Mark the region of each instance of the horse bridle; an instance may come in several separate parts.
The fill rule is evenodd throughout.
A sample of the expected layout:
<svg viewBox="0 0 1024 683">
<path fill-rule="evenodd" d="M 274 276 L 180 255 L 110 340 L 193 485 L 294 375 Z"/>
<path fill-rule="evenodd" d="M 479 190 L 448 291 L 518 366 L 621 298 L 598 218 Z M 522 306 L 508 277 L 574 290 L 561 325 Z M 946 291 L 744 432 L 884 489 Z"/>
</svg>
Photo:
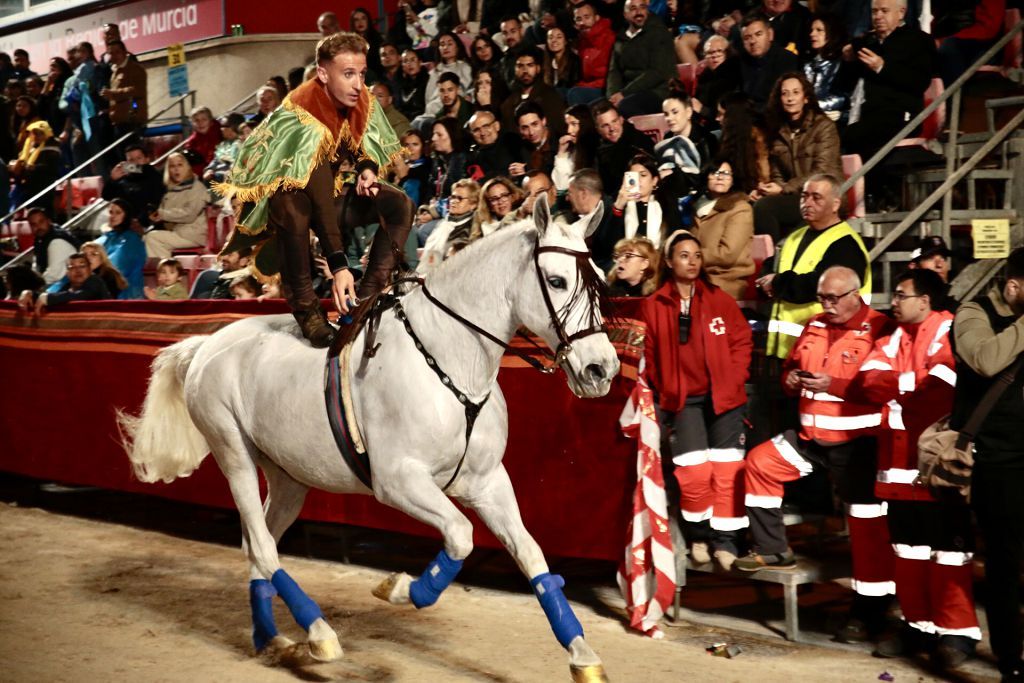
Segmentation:
<svg viewBox="0 0 1024 683">
<path fill-rule="evenodd" d="M 399 281 L 412 281 L 419 284 L 426 298 L 450 317 L 521 359 L 535 369 L 545 374 L 553 374 L 558 368 L 563 367 L 573 350 L 571 343 L 585 337 L 606 332 L 604 325 L 593 325 L 569 335 L 554 306 L 539 263 L 540 255 L 544 253 L 560 253 L 572 256 L 576 259 L 581 279 L 583 275 L 583 269 L 590 267 L 590 253 L 557 246 L 539 246 L 539 234 L 536 238 L 533 256 L 535 271 L 544 302 L 559 343 L 554 352 L 538 344 L 529 336 L 517 331 L 516 335 L 525 339 L 544 357 L 552 364 L 547 365 L 539 361 L 528 353 L 515 348 L 456 312 L 439 300 L 429 291 L 423 278 L 408 278 Z"/>
<path fill-rule="evenodd" d="M 529 336 L 521 335 L 551 361 L 552 365 L 545 365 L 526 353 L 515 348 L 456 312 L 435 297 L 429 290 L 424 279 L 419 277 L 401 278 L 394 283 L 409 282 L 418 283 L 427 299 L 445 313 L 460 323 L 517 356 L 544 374 L 551 374 L 561 366 L 568 374 L 571 370 L 564 366 L 572 349 L 572 342 L 587 336 L 605 332 L 603 325 L 595 325 L 568 335 L 554 307 L 539 262 L 540 253 L 560 253 L 572 256 L 576 259 L 581 279 L 585 279 L 583 268 L 591 267 L 589 262 L 590 254 L 558 246 L 540 247 L 538 235 L 535 242 L 533 259 L 540 289 L 559 342 L 558 346 L 554 353 L 537 344 Z M 455 385 L 454 381 L 439 365 L 417 336 L 398 298 L 393 301 L 396 317 L 401 323 L 430 368 L 438 377 L 443 385 L 453 393 L 464 409 L 466 422 L 464 451 L 448 481 L 440 490 L 447 491 L 456 480 L 465 462 L 475 422 L 490 396 L 490 391 L 479 402 L 475 402 Z"/>
</svg>

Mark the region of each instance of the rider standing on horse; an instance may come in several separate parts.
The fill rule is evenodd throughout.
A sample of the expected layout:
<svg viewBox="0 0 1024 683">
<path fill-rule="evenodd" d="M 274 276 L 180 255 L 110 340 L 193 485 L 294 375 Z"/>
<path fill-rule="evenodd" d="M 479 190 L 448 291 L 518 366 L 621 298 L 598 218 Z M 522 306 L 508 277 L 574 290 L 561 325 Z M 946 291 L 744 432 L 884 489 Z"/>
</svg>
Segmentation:
<svg viewBox="0 0 1024 683">
<path fill-rule="evenodd" d="M 309 230 L 315 231 L 333 276 L 333 298 L 338 310 L 346 314 L 357 299 L 353 273 L 349 268 L 339 224 L 349 228 L 379 222 L 380 239 L 373 239 L 368 265 L 358 287 L 358 301 L 367 299 L 383 289 L 396 262 L 395 245 L 403 246 L 411 227 L 413 205 L 401 191 L 378 182 L 378 176 L 402 150 L 397 137 L 365 84 L 367 42 L 355 33 L 340 32 L 318 42 L 316 77 L 297 87 L 245 142 L 228 179 L 215 189 L 244 203 L 236 232 L 225 252 L 251 245 L 254 250 L 254 271 L 266 277 L 280 270 L 283 292 L 305 337 L 316 347 L 329 346 L 335 334 L 312 288 Z"/>
</svg>

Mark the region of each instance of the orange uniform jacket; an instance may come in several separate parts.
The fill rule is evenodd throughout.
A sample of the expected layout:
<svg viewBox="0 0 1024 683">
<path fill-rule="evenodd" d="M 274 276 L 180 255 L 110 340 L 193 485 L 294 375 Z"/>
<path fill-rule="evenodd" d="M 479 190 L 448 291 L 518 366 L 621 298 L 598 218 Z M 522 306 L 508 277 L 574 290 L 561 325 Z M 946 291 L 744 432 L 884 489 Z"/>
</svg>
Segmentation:
<svg viewBox="0 0 1024 683">
<path fill-rule="evenodd" d="M 876 340 L 891 329 L 891 321 L 885 316 L 864 305 L 861 311 L 843 325 L 830 326 L 824 313 L 817 315 L 809 320 L 783 366 L 783 382 L 792 369 L 828 374 L 833 379 L 827 392 L 802 391 L 799 403 L 801 438 L 816 441 L 824 445 L 844 443 L 873 431 L 882 422 L 881 408 L 870 403 L 853 401 L 846 396 L 847 388 L 858 375 L 861 365 L 871 352 Z"/>
<path fill-rule="evenodd" d="M 879 432 L 879 467 L 876 483 L 876 495 L 884 499 L 935 501 L 927 487 L 914 484 L 918 474 L 917 441 L 925 428 L 951 412 L 956 381 L 955 364 L 949 336 L 954 316 L 947 312 L 932 311 L 922 323 L 912 326 L 901 325 L 892 335 L 879 339 L 850 390 L 879 407 L 884 407 L 883 422 Z"/>
</svg>

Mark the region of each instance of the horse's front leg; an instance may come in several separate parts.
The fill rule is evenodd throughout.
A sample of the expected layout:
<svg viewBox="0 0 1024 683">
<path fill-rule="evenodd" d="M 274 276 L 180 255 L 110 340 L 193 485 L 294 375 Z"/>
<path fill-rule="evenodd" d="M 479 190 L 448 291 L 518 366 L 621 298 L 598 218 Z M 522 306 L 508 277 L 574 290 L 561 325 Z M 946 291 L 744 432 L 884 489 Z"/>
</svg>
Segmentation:
<svg viewBox="0 0 1024 683">
<path fill-rule="evenodd" d="M 500 464 L 493 472 L 477 479 L 473 487 L 467 486 L 466 490 L 473 489 L 472 494 L 460 497 L 461 501 L 474 510 L 509 551 L 523 572 L 528 578 L 559 643 L 568 650 L 572 677 L 577 683 L 607 681 L 601 660 L 585 641 L 582 627 L 562 591 L 563 578 L 550 573 L 541 549 L 523 524 L 514 491 L 505 468 Z"/>
<path fill-rule="evenodd" d="M 471 523 L 446 496 L 421 464 L 407 462 L 386 472 L 376 471 L 374 492 L 377 499 L 439 530 L 443 536 L 446 546 L 428 565 L 419 578 L 415 579 L 404 573 L 394 573 L 374 589 L 373 594 L 377 597 L 395 604 L 413 603 L 418 609 L 433 605 L 455 577 L 473 548 Z"/>
</svg>

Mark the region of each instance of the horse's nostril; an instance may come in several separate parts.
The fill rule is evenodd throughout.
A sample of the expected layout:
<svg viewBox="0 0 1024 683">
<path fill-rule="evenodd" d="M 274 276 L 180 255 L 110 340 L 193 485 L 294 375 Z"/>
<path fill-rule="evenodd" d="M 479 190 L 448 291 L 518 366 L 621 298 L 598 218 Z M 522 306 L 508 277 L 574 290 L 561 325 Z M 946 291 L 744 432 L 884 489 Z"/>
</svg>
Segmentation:
<svg viewBox="0 0 1024 683">
<path fill-rule="evenodd" d="M 602 365 L 595 363 L 593 363 L 586 366 L 585 371 L 589 379 L 593 381 L 600 381 L 605 379 L 606 375 Z"/>
</svg>

